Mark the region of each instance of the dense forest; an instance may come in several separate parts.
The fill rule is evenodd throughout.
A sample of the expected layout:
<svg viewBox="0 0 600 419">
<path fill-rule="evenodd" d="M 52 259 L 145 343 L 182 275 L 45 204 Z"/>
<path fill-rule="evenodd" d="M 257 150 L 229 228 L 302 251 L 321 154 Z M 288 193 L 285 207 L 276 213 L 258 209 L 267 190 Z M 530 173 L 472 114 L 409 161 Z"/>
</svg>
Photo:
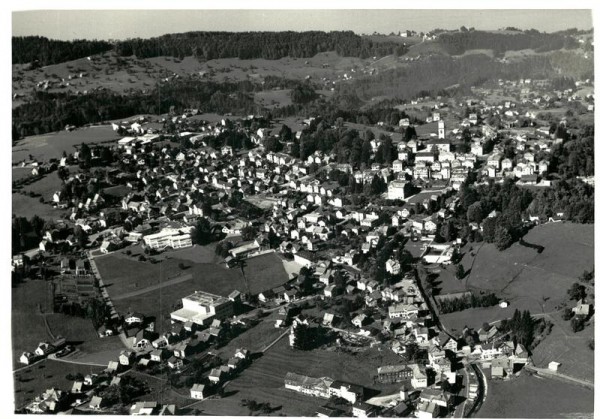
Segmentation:
<svg viewBox="0 0 600 419">
<path fill-rule="evenodd" d="M 437 42 L 442 45 L 447 52 L 453 55 L 459 55 L 470 49 L 492 49 L 496 54 L 505 52 L 509 50 L 515 50 L 532 49 L 538 52 L 545 52 L 564 48 L 569 49 L 577 47 L 577 42 L 575 38 L 563 34 L 553 33 L 542 33 L 535 30 L 528 30 L 523 32 L 508 34 L 510 33 L 499 33 L 479 31 L 465 31 L 446 33 L 441 34 L 438 38 Z"/>
<path fill-rule="evenodd" d="M 123 56 L 135 55 L 139 58 L 147 58 L 161 56 L 172 56 L 180 58 L 192 56 L 205 60 L 236 57 L 242 59 L 249 59 L 260 58 L 273 60 L 285 57 L 309 58 L 321 52 L 336 51 L 339 55 L 366 58 L 372 56 L 381 56 L 393 54 L 401 55 L 405 53 L 408 48 L 393 42 L 375 42 L 348 31 L 321 32 L 323 31 L 295 32 L 191 32 L 176 34 L 169 34 L 154 38 L 146 39 L 135 38 L 119 42 L 116 46 L 117 53 Z"/>
<path fill-rule="evenodd" d="M 27 36 L 25 37 L 12 37 L 12 64 L 22 64 L 31 63 L 37 66 L 43 66 L 60 63 L 101 53 L 112 49 L 113 45 L 105 41 L 87 40 L 62 41 L 58 40 L 53 40 L 39 36 Z"/>
</svg>

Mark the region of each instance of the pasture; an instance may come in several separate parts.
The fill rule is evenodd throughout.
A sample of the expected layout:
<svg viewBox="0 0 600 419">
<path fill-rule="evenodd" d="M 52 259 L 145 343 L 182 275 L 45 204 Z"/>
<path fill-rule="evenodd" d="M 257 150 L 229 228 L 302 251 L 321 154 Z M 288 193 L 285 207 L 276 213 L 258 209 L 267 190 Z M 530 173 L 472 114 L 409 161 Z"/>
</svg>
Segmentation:
<svg viewBox="0 0 600 419">
<path fill-rule="evenodd" d="M 515 309 L 528 310 L 533 314 L 555 312 L 565 300 L 567 290 L 582 272 L 593 268 L 594 261 L 593 226 L 569 223 L 550 223 L 533 228 L 524 238 L 524 242 L 544 246 L 543 253 L 538 253 L 533 249 L 516 243 L 503 252 L 499 252 L 493 244 L 483 244 L 474 257 L 470 274 L 463 280 L 465 289 L 475 293 L 486 292 L 493 292 L 500 298 L 508 300 L 511 305 L 506 309 L 495 307 L 470 309 L 442 315 L 442 321 L 447 327 L 459 330 L 465 325 L 479 328 L 484 321 L 489 322 L 511 317 Z M 463 260 L 465 270 L 469 270 L 470 255 Z"/>
<path fill-rule="evenodd" d="M 40 179 L 30 184 L 23 187 L 23 190 L 27 192 L 32 192 L 36 194 L 40 194 L 46 202 L 52 202 L 53 195 L 56 191 L 60 191 L 62 186 L 62 182 L 58 176 L 58 172 L 54 171 L 45 175 Z M 73 173 L 78 171 L 76 167 L 70 166 L 69 171 Z"/>
<path fill-rule="evenodd" d="M 489 418 L 503 418 L 510 417 L 533 418 L 592 417 L 594 410 L 594 393 L 589 389 L 554 379 L 536 376 L 523 371 L 520 376 L 509 381 L 497 381 L 487 380 L 489 386 L 487 397 L 480 410 L 476 413 L 474 417 Z"/>
<path fill-rule="evenodd" d="M 560 313 L 551 314 L 551 320 L 554 325 L 551 333 L 533 350 L 533 361 L 536 366 L 542 368 L 547 368 L 548 363 L 552 361 L 561 362 L 559 372 L 565 375 L 592 382 L 594 381 L 594 351 L 589 348 L 588 342 L 594 338 L 594 323 L 593 321 L 582 331 L 575 333 L 573 332 L 569 322 L 562 319 Z"/>
<path fill-rule="evenodd" d="M 12 159 L 13 163 L 28 159 L 29 154 L 36 159 L 44 161 L 54 158 L 58 159 L 62 157 L 63 151 L 70 153 L 75 152 L 75 147 L 80 145 L 81 143 L 94 144 L 116 142 L 120 137 L 116 132 L 112 130 L 111 125 L 98 125 L 84 127 L 71 131 L 62 131 L 27 137 L 19 141 L 12 149 Z"/>
<path fill-rule="evenodd" d="M 55 209 L 49 204 L 40 202 L 39 197 L 35 198 L 30 196 L 17 193 L 12 193 L 12 214 L 18 216 L 25 217 L 29 219 L 36 215 L 44 219 L 57 219 L 61 218 L 68 212 L 63 209 Z"/>
</svg>

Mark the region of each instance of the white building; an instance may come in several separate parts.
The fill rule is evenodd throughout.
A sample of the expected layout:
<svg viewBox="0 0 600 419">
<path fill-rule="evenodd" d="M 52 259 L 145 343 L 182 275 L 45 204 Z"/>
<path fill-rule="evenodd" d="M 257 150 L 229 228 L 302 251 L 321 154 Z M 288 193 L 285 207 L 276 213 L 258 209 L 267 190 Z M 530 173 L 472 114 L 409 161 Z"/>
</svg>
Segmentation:
<svg viewBox="0 0 600 419">
<path fill-rule="evenodd" d="M 394 200 L 398 199 L 403 200 L 406 198 L 407 194 L 408 186 L 407 182 L 399 180 L 394 180 L 389 183 L 388 188 L 388 194 L 387 199 Z"/>
<path fill-rule="evenodd" d="M 234 314 L 233 305 L 232 301 L 228 298 L 200 291 L 196 291 L 195 293 L 181 299 L 184 307 L 171 313 L 171 319 L 185 323 L 190 321 L 200 325 L 205 325 L 210 322 L 213 318 L 221 320 L 230 317 Z"/>
<path fill-rule="evenodd" d="M 184 233 L 180 230 L 171 228 L 166 228 L 157 233 L 145 236 L 143 239 L 144 243 L 149 247 L 155 249 L 163 249 L 170 247 L 174 249 L 178 249 L 192 246 L 192 241 L 190 233 Z"/>
</svg>

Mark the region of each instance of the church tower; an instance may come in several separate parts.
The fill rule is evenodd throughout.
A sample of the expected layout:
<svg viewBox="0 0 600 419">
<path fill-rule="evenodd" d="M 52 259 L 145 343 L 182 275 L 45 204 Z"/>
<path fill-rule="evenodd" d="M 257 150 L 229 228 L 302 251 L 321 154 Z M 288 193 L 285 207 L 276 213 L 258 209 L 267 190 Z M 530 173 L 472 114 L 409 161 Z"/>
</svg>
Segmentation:
<svg viewBox="0 0 600 419">
<path fill-rule="evenodd" d="M 441 139 L 445 139 L 445 126 L 444 121 L 440 119 L 438 122 L 438 138 Z"/>
</svg>

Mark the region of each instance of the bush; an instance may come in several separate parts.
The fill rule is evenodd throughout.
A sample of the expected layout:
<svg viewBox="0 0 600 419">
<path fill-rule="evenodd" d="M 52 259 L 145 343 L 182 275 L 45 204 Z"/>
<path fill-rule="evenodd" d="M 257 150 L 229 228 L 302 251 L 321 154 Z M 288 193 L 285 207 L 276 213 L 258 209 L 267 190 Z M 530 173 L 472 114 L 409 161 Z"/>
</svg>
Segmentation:
<svg viewBox="0 0 600 419">
<path fill-rule="evenodd" d="M 570 320 L 573 316 L 574 314 L 572 310 L 568 307 L 566 307 L 563 311 L 562 316 L 563 320 L 567 320 L 566 321 Z"/>
<path fill-rule="evenodd" d="M 571 326 L 574 333 L 576 333 L 583 330 L 585 326 L 584 325 L 584 319 L 578 316 L 576 316 L 571 319 Z"/>
</svg>

